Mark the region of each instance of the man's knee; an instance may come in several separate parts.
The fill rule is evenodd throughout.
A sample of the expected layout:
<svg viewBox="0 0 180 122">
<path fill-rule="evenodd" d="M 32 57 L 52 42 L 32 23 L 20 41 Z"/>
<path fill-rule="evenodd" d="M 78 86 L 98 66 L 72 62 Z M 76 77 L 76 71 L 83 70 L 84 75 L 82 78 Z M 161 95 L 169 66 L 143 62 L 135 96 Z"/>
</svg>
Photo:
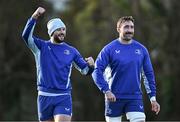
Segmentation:
<svg viewBox="0 0 180 122">
<path fill-rule="evenodd" d="M 142 112 L 128 112 L 126 115 L 128 120 L 129 118 L 130 122 L 145 122 L 145 118 L 146 118 L 145 114 Z"/>
<path fill-rule="evenodd" d="M 121 122 L 122 117 L 121 116 L 117 117 L 113 117 L 105 116 L 106 122 Z"/>
<path fill-rule="evenodd" d="M 63 114 L 65 115 L 61 114 L 57 114 L 59 115 L 55 115 L 54 118 L 55 122 L 62 122 L 60 121 L 65 122 L 70 122 L 71 121 L 71 117 L 72 116 L 68 115 Z"/>
</svg>

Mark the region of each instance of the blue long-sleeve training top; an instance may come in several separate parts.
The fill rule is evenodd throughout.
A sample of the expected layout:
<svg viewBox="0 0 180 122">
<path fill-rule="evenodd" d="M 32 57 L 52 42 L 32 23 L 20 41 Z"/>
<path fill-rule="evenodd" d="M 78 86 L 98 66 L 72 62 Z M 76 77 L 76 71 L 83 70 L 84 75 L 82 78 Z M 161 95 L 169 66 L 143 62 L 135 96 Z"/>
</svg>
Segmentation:
<svg viewBox="0 0 180 122">
<path fill-rule="evenodd" d="M 154 73 L 149 54 L 146 48 L 141 44 L 135 40 L 133 40 L 131 44 L 123 44 L 118 40 L 120 39 L 115 39 L 103 48 L 99 54 L 96 60 L 95 65 L 95 69 L 92 75 L 93 79 L 94 79 L 95 83 L 101 91 L 105 93 L 106 91 L 110 90 L 115 94 L 116 98 L 123 99 L 142 99 L 141 82 L 141 76 L 143 76 L 144 80 L 144 83 L 147 93 L 150 98 L 156 96 L 156 90 Z M 141 75 L 142 73 L 145 75 Z"/>
<path fill-rule="evenodd" d="M 59 44 L 53 44 L 49 39 L 48 41 L 40 39 L 34 36 L 33 35 L 34 28 L 36 23 L 36 19 L 30 18 L 27 23 L 24 29 L 22 36 L 24 40 L 27 45 L 31 50 L 33 53 L 35 57 L 36 66 L 37 70 L 37 86 L 38 91 L 42 91 L 43 92 L 56 94 L 57 93 L 70 93 L 71 89 L 71 86 L 70 77 L 73 64 L 83 75 L 91 74 L 93 70 L 93 68 L 89 66 L 88 65 L 82 57 L 78 51 L 78 50 L 64 42 L 63 42 Z"/>
</svg>

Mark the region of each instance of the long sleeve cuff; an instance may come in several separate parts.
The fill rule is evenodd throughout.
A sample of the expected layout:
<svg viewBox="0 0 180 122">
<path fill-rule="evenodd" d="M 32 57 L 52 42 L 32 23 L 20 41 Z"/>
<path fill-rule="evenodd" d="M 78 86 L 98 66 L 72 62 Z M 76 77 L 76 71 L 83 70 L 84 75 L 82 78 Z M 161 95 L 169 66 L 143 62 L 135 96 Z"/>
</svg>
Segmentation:
<svg viewBox="0 0 180 122">
<path fill-rule="evenodd" d="M 29 20 L 30 21 L 35 22 L 38 21 L 34 18 L 30 17 Z"/>
<path fill-rule="evenodd" d="M 109 90 L 111 89 L 107 88 L 101 91 L 105 94 L 107 91 L 111 91 Z"/>
<path fill-rule="evenodd" d="M 85 75 L 91 75 L 94 70 L 94 66 L 88 66 L 89 70 L 87 74 Z"/>
<path fill-rule="evenodd" d="M 156 97 L 154 96 L 153 95 L 150 99 L 151 102 L 156 101 Z"/>
</svg>

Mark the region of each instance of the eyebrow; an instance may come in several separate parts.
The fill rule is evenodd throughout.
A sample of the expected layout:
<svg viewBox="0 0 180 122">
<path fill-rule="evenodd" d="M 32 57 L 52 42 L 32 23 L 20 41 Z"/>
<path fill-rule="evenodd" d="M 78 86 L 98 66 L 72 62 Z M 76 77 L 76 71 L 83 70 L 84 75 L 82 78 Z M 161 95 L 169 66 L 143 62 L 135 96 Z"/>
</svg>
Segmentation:
<svg viewBox="0 0 180 122">
<path fill-rule="evenodd" d="M 124 25 L 124 27 L 127 26 L 134 27 L 134 25 Z"/>
</svg>

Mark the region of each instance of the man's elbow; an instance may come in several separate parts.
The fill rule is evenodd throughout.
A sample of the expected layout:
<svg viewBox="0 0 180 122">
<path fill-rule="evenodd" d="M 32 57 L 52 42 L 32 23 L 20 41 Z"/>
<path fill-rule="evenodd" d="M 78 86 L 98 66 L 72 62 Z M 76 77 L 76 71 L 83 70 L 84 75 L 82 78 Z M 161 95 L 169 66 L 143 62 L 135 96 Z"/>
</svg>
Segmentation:
<svg viewBox="0 0 180 122">
<path fill-rule="evenodd" d="M 28 39 L 28 35 L 25 30 L 24 32 L 23 30 L 23 34 L 22 32 L 21 36 L 23 39 L 23 40 L 27 41 Z"/>
<path fill-rule="evenodd" d="M 94 66 L 87 66 L 82 70 L 80 70 L 80 71 L 82 75 L 87 75 L 85 76 L 90 75 L 92 74 L 94 70 Z"/>
</svg>

